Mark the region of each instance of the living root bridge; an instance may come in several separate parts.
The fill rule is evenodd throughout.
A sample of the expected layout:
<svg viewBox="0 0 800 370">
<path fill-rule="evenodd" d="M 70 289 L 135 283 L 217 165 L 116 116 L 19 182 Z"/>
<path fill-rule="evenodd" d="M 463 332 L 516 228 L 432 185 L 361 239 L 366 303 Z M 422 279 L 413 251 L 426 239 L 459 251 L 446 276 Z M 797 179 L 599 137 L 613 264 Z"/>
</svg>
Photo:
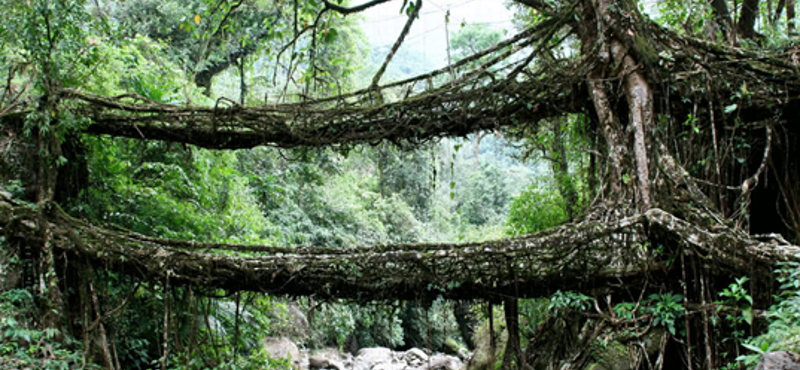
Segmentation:
<svg viewBox="0 0 800 370">
<path fill-rule="evenodd" d="M 514 83 L 503 81 L 474 90 L 465 91 L 453 90 L 420 96 L 398 103 L 384 104 L 369 108 L 320 109 L 310 106 L 288 104 L 281 106 L 247 107 L 236 105 L 212 108 L 186 108 L 154 103 L 129 102 L 130 96 L 107 98 L 67 91 L 65 96 L 83 105 L 77 113 L 92 120 L 92 125 L 87 128 L 86 133 L 140 139 L 152 139 L 186 143 L 210 149 L 242 149 L 265 145 L 287 148 L 302 146 L 316 147 L 379 142 L 385 140 L 396 143 L 404 142 L 421 143 L 444 136 L 465 136 L 477 130 L 494 129 L 523 122 L 535 122 L 543 118 L 559 115 L 580 99 L 570 94 L 548 94 L 554 86 L 540 82 Z M 534 107 L 530 101 L 539 102 Z"/>
<path fill-rule="evenodd" d="M 219 99 L 214 107 L 183 107 L 155 102 L 134 94 L 127 94 L 116 97 L 103 97 L 72 90 L 60 90 L 60 97 L 71 102 L 74 115 L 88 118 L 92 124 L 86 129 L 87 133 L 139 139 L 180 142 L 213 149 L 241 149 L 264 145 L 286 148 L 303 146 L 318 147 L 337 145 L 373 144 L 384 140 L 396 143 L 419 144 L 445 136 L 465 136 L 476 131 L 536 122 L 541 119 L 585 110 L 586 90 L 578 81 L 590 65 L 583 60 L 528 68 L 530 62 L 540 51 L 554 47 L 548 43 L 557 32 L 565 28 L 572 18 L 567 10 L 489 48 L 448 66 L 420 76 L 329 98 L 313 99 L 303 96 L 300 102 L 242 106 L 228 99 Z M 479 64 L 476 68 L 454 74 L 454 68 L 466 68 L 469 63 Z M 514 54 L 520 60 L 512 62 Z"/>
<path fill-rule="evenodd" d="M 582 291 L 591 294 L 610 293 L 613 288 L 623 288 L 655 276 L 669 274 L 674 265 L 667 262 L 667 253 L 657 253 L 646 245 L 665 244 L 679 252 L 703 256 L 715 272 L 730 275 L 731 271 L 770 272 L 775 262 L 792 258 L 800 249 L 775 237 L 755 239 L 726 228 L 712 231 L 700 228 L 657 208 L 611 223 L 586 222 L 562 226 L 539 234 L 479 243 L 385 245 L 336 249 L 322 248 L 293 248 L 202 243 L 154 238 L 123 230 L 99 227 L 71 217 L 54 205 L 47 205 L 42 218 L 34 207 L 17 203 L 0 191 L 0 230 L 9 241 L 33 242 L 41 239 L 41 222 L 48 222 L 55 247 L 108 269 L 158 282 L 169 274 L 171 284 L 224 289 L 228 291 L 253 291 L 292 296 L 313 295 L 319 297 L 364 300 L 428 300 L 441 296 L 458 299 L 475 298 L 495 299 L 509 295 L 528 297 L 548 295 L 558 289 Z"/>
</svg>

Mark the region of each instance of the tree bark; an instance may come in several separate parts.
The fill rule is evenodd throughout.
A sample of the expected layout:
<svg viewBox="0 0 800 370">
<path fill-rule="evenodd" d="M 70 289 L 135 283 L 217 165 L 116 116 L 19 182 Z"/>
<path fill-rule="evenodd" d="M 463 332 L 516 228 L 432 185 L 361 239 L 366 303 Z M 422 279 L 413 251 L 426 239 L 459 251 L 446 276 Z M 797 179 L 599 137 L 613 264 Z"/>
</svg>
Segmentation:
<svg viewBox="0 0 800 370">
<path fill-rule="evenodd" d="M 716 21 L 720 28 L 725 38 L 730 38 L 731 29 L 732 25 L 732 21 L 730 13 L 727 5 L 726 0 L 712 0 L 711 5 L 714 10 L 715 16 Z"/>
<path fill-rule="evenodd" d="M 565 202 L 565 210 L 567 215 L 568 221 L 573 221 L 577 215 L 578 209 L 578 195 L 569 172 L 569 168 L 565 140 L 564 136 L 568 134 L 562 128 L 561 118 L 552 120 L 553 139 L 550 156 L 551 167 L 556 181 L 556 186 Z"/>
<path fill-rule="evenodd" d="M 631 29 L 621 29 L 619 25 L 627 23 L 619 20 L 621 11 L 611 10 L 620 7 L 637 13 L 636 5 L 624 2 L 620 5 L 607 0 L 594 0 L 591 7 L 585 6 L 583 33 L 584 52 L 591 54 L 593 45 L 600 42 L 599 51 L 594 51 L 599 64 L 588 74 L 588 85 L 599 121 L 600 130 L 608 147 L 608 172 L 603 196 L 617 201 L 634 199 L 634 208 L 644 212 L 651 207 L 652 198 L 650 186 L 649 153 L 649 131 L 653 123 L 653 101 L 652 92 L 646 77 L 642 71 L 633 54 L 637 50 L 626 47 L 632 40 L 621 40 L 620 37 L 629 37 L 636 32 Z M 629 118 L 627 129 L 617 115 L 610 90 L 605 81 L 614 72 L 624 81 L 623 92 L 626 97 Z M 598 39 L 598 34 L 610 35 L 606 38 Z M 633 132 L 632 140 L 625 132 Z M 623 172 L 632 167 L 633 173 Z M 595 14 L 596 18 L 588 18 Z"/>
<path fill-rule="evenodd" d="M 506 324 L 506 329 L 508 334 L 504 354 L 502 369 L 505 370 L 509 370 L 513 368 L 519 369 L 523 369 L 523 363 L 522 352 L 520 347 L 519 326 L 518 299 L 514 298 L 506 298 L 504 301 L 504 309 Z"/>
<path fill-rule="evenodd" d="M 95 319 L 99 321 L 99 344 L 103 357 L 103 361 L 107 369 L 115 369 L 114 364 L 109 346 L 108 338 L 102 318 L 103 315 L 100 309 L 100 305 L 94 285 L 94 271 L 90 264 L 86 264 L 89 266 L 89 271 L 90 277 L 88 281 L 88 287 L 92 302 L 95 314 Z"/>
<path fill-rule="evenodd" d="M 496 340 L 494 320 L 494 304 L 490 299 L 487 304 L 487 308 L 489 320 L 489 330 L 490 340 L 489 357 L 489 361 L 490 369 L 495 369 L 496 353 Z"/>
<path fill-rule="evenodd" d="M 636 168 L 636 175 L 638 183 L 638 200 L 642 211 L 649 209 L 651 205 L 649 159 L 646 135 L 653 123 L 653 117 L 652 92 L 645 77 L 631 56 L 625 55 L 621 59 L 628 74 L 625 81 L 625 93 L 630 111 L 630 124 L 633 129 L 634 137 L 633 144 Z M 622 44 L 615 45 L 621 54 Z"/>
<path fill-rule="evenodd" d="M 463 339 L 469 350 L 475 350 L 475 344 L 473 340 L 474 329 L 477 324 L 477 320 L 475 316 L 471 311 L 472 305 L 470 301 L 460 300 L 453 303 L 453 313 L 459 328 L 459 331 Z"/>
<path fill-rule="evenodd" d="M 741 36 L 746 39 L 753 39 L 756 35 L 755 28 L 755 24 L 758 14 L 758 10 L 759 0 L 743 0 L 738 25 L 738 31 Z"/>
</svg>

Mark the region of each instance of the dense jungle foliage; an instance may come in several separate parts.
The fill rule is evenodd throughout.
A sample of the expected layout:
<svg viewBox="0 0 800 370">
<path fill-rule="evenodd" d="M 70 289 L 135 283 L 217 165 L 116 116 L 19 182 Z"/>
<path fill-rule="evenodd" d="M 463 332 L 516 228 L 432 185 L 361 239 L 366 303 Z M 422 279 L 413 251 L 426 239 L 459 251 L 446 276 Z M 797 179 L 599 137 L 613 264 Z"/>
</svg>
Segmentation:
<svg viewBox="0 0 800 370">
<path fill-rule="evenodd" d="M 582 217 L 599 192 L 594 129 L 586 115 L 572 114 L 529 130 L 476 132 L 464 138 L 444 138 L 414 149 L 386 142 L 345 147 L 284 149 L 268 147 L 220 152 L 174 143 L 80 134 L 89 123 L 82 116 L 59 116 L 53 86 L 108 96 L 132 94 L 145 101 L 207 107 L 300 101 L 307 96 L 325 96 L 367 87 L 384 61 L 390 45 L 370 45 L 360 26 L 363 14 L 318 13 L 329 2 L 245 0 L 0 0 L 5 15 L 0 22 L 0 117 L 24 102 L 37 104 L 21 129 L 0 126 L 0 130 L 36 138 L 54 129 L 63 145 L 80 149 L 56 156 L 61 173 L 56 201 L 72 216 L 154 237 L 224 243 L 341 248 L 345 246 L 407 243 L 480 241 L 539 232 Z M 291 365 L 285 360 L 270 358 L 262 348 L 265 337 L 286 337 L 308 349 L 335 347 L 344 352 L 375 346 L 403 349 L 418 347 L 456 354 L 469 350 L 486 357 L 487 368 L 503 367 L 504 319 L 500 306 L 469 301 L 357 303 L 271 296 L 257 293 L 165 288 L 118 273 L 88 268 L 58 272 L 83 283 L 62 287 L 65 304 L 86 307 L 72 312 L 71 325 L 49 325 L 43 312 L 58 310 L 36 295 L 38 281 L 27 281 L 19 270 L 26 253 L 8 247 L 0 235 L 0 368 L 233 369 L 282 369 Z M 782 287 L 769 311 L 754 313 L 747 277 L 739 278 L 718 296 L 712 325 L 719 338 L 725 369 L 753 367 L 763 351 L 800 349 L 800 265 L 790 261 L 775 273 Z M 558 291 L 553 297 L 519 301 L 520 346 L 535 342 L 570 343 L 591 353 L 587 368 L 612 369 L 626 351 L 618 336 L 581 343 L 581 333 L 597 302 L 584 294 Z M 663 292 L 612 307 L 618 318 L 648 317 L 654 334 L 619 328 L 619 337 L 669 334 L 678 340 L 687 336 L 683 292 Z M 687 34 L 702 33 L 713 21 L 709 3 L 701 1 L 669 1 L 641 6 L 660 23 Z M 450 54 L 455 62 L 504 39 L 506 34 L 485 24 L 460 24 L 450 22 Z M 795 42 L 787 35 L 793 21 L 775 17 L 777 1 L 743 1 L 763 8 L 764 19 L 757 22 L 758 38 L 742 40 L 743 47 L 774 48 Z M 0 185 L 15 198 L 35 203 L 37 191 L 23 180 L 34 164 L 19 161 L 5 150 L 0 166 Z M 428 72 L 430 61 L 413 49 L 399 48 L 384 75 L 384 81 L 395 81 Z M 518 29 L 541 21 L 541 12 L 510 3 Z M 700 132 L 697 121 L 688 120 L 682 129 L 685 146 Z M 742 161 L 758 154 L 743 140 L 737 149 Z M 413 1 L 394 4 L 402 14 L 413 13 Z M 92 302 L 79 301 L 79 289 L 91 289 Z M 780 1 L 781 6 L 794 17 L 794 1 Z M 553 348 L 554 355 L 565 357 L 574 347 Z M 572 56 L 577 50 L 560 50 L 559 58 Z M 47 144 L 33 149 L 45 158 Z M 692 174 L 708 170 L 699 163 Z"/>
</svg>

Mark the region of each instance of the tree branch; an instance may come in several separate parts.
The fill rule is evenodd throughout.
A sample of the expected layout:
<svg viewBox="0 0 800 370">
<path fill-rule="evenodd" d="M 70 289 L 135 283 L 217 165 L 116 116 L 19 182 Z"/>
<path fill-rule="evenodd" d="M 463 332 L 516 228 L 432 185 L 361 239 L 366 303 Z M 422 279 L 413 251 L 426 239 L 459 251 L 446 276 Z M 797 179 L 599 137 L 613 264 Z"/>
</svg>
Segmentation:
<svg viewBox="0 0 800 370">
<path fill-rule="evenodd" d="M 393 0 L 375 0 L 353 7 L 349 8 L 343 7 L 332 3 L 328 1 L 324 1 L 325 7 L 323 11 L 330 10 L 346 15 L 360 12 L 375 6 L 388 2 Z"/>
<path fill-rule="evenodd" d="M 395 43 L 387 55 L 385 61 L 377 72 L 372 81 L 371 86 L 373 88 L 377 86 L 381 78 L 388 66 L 394 55 L 402 44 L 410 29 L 415 19 L 417 18 L 422 5 L 422 0 L 417 0 L 414 8 L 412 14 L 411 13 L 403 29 Z"/>
<path fill-rule="evenodd" d="M 545 1 L 539 0 L 512 0 L 515 2 L 525 6 L 533 8 L 537 10 L 546 12 L 553 13 L 554 9 L 551 5 L 546 3 Z"/>
</svg>

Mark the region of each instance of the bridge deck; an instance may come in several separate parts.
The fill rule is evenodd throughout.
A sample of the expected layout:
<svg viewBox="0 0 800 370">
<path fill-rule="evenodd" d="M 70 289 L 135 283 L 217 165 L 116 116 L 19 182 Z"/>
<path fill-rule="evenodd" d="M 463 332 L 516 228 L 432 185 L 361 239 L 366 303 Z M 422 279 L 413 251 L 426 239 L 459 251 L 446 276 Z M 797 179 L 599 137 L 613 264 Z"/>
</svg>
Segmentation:
<svg viewBox="0 0 800 370">
<path fill-rule="evenodd" d="M 610 223 L 590 222 L 566 225 L 542 233 L 480 243 L 383 245 L 340 249 L 213 244 L 153 238 L 123 230 L 99 227 L 71 217 L 53 205 L 46 214 L 47 225 L 56 248 L 85 257 L 104 268 L 159 282 L 169 275 L 171 285 L 188 285 L 237 291 L 256 291 L 279 295 L 312 295 L 323 298 L 341 298 L 361 300 L 427 300 L 442 296 L 449 298 L 496 298 L 508 295 L 526 297 L 547 295 L 558 289 L 582 291 L 595 294 L 670 273 L 676 265 L 668 262 L 677 252 L 702 255 L 719 272 L 743 271 L 750 272 L 755 268 L 771 270 L 775 261 L 788 259 L 800 252 L 800 248 L 771 240 L 760 241 L 725 230 L 716 233 L 701 229 L 659 209 Z M 13 240 L 42 240 L 42 226 L 33 207 L 17 203 L 0 192 L 0 231 Z M 663 252 L 656 252 L 647 246 L 658 243 L 667 247 Z"/>
</svg>

